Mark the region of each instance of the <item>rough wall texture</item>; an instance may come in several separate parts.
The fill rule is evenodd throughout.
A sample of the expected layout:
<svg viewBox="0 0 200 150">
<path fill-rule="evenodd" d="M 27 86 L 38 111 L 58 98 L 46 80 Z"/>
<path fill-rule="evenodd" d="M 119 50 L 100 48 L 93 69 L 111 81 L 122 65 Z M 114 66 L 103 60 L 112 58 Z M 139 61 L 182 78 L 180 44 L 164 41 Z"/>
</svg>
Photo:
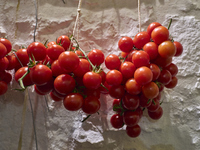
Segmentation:
<svg viewBox="0 0 200 150">
<path fill-rule="evenodd" d="M 83 124 L 80 121 L 84 115 L 80 112 L 70 112 L 64 109 L 62 102 L 53 102 L 47 96 L 49 108 L 48 110 L 45 101 L 45 97 L 36 95 L 29 88 L 30 98 L 33 105 L 39 150 L 91 150 L 95 149 L 104 150 L 200 150 L 200 57 L 200 14 L 200 2 L 197 0 L 141 0 L 141 16 L 142 30 L 146 30 L 149 23 L 156 21 L 162 23 L 162 25 L 167 26 L 171 17 L 173 21 L 170 32 L 174 39 L 181 42 L 184 48 L 184 53 L 179 57 L 173 60 L 178 66 L 179 70 L 178 76 L 179 82 L 176 88 L 172 90 L 165 90 L 162 97 L 164 101 L 163 105 L 164 113 L 163 117 L 158 121 L 153 121 L 144 116 L 140 122 L 142 133 L 138 138 L 132 139 L 127 136 L 124 130 L 117 131 L 110 126 L 109 119 L 112 113 L 111 106 L 112 97 L 106 96 L 101 97 L 102 107 L 99 115 L 94 115 Z M 138 13 L 137 0 L 83 0 L 81 11 L 81 15 L 79 29 L 79 38 L 80 46 L 86 51 L 93 47 L 101 49 L 106 55 L 113 53 L 119 54 L 117 43 L 120 38 L 125 35 L 133 37 L 139 31 L 138 26 Z M 0 35 L 3 36 L 7 35 L 16 50 L 21 44 L 26 46 L 33 41 L 33 32 L 35 25 L 35 9 L 34 0 L 29 1 L 23 0 L 1 0 L 0 9 Z M 71 35 L 75 20 L 78 0 L 65 0 L 66 4 L 59 0 L 38 0 L 38 26 L 36 34 L 36 40 L 44 43 L 46 39 L 54 40 L 59 36 L 63 34 Z M 0 97 L 0 150 L 12 150 L 17 149 L 21 126 L 23 109 L 24 93 L 20 93 L 12 89 L 19 87 L 16 83 L 12 82 L 8 91 L 5 95 Z M 27 104 L 24 128 L 22 150 L 35 150 L 35 144 L 30 105 L 28 100 Z"/>
</svg>

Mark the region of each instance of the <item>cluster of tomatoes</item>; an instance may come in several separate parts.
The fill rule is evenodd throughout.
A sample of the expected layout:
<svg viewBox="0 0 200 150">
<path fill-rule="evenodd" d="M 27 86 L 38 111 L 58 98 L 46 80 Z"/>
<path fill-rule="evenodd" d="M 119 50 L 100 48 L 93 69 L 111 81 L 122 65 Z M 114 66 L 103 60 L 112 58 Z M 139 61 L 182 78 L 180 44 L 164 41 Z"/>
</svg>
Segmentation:
<svg viewBox="0 0 200 150">
<path fill-rule="evenodd" d="M 172 62 L 172 58 L 179 56 L 182 54 L 183 49 L 182 45 L 178 42 L 170 38 L 169 31 L 167 28 L 156 22 L 153 22 L 148 26 L 147 31 L 141 32 L 135 35 L 133 39 L 129 37 L 122 37 L 118 42 L 119 49 L 121 50 L 121 57 L 123 61 L 121 61 L 119 57 L 113 54 L 106 57 L 105 62 L 106 67 L 111 70 L 106 74 L 106 82 L 110 85 L 109 90 L 109 94 L 114 98 L 113 105 L 113 110 L 118 112 L 112 116 L 110 120 L 111 124 L 114 128 L 121 128 L 126 124 L 126 131 L 127 135 L 131 137 L 135 137 L 139 136 L 141 132 L 141 128 L 138 124 L 143 114 L 143 111 L 146 109 L 150 118 L 157 120 L 161 118 L 163 114 L 163 110 L 161 106 L 161 91 L 163 91 L 164 87 L 169 88 L 174 88 L 177 84 L 177 79 L 176 75 L 178 72 L 178 67 Z"/>
<path fill-rule="evenodd" d="M 8 89 L 8 85 L 11 81 L 12 80 L 12 76 L 9 72 L 12 68 L 9 63 L 9 62 L 11 58 L 9 55 L 9 53 L 10 53 L 12 49 L 12 45 L 10 41 L 8 39 L 4 38 L 0 38 L 0 95 L 2 95 L 6 93 Z"/>
</svg>

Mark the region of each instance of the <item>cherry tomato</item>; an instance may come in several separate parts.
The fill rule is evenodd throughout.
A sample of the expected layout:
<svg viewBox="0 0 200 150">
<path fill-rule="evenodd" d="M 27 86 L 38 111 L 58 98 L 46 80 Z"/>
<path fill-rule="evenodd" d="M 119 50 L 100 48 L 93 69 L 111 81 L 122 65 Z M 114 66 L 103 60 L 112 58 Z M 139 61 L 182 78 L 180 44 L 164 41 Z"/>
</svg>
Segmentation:
<svg viewBox="0 0 200 150">
<path fill-rule="evenodd" d="M 125 95 L 122 99 L 123 106 L 128 110 L 134 110 L 138 108 L 139 104 L 139 97 L 136 95 L 132 95 L 127 93 L 126 95 L 125 93 Z"/>
<path fill-rule="evenodd" d="M 88 56 L 89 60 L 93 63 L 91 64 L 98 66 L 103 63 L 105 58 L 104 59 L 104 55 L 102 51 L 97 49 L 95 49 L 91 50 L 88 54 Z"/>
<path fill-rule="evenodd" d="M 124 107 L 119 105 L 121 105 L 120 102 L 121 104 L 121 99 L 114 99 L 113 102 L 112 107 L 113 105 L 113 111 L 115 111 L 120 114 L 122 110 L 121 106 L 122 107 Z"/>
<path fill-rule="evenodd" d="M 125 111 L 123 115 L 123 119 L 125 124 L 128 126 L 133 126 L 137 124 L 139 122 L 140 118 L 140 114 L 136 111 Z"/>
<path fill-rule="evenodd" d="M 90 89 L 86 88 L 83 90 L 84 94 L 86 94 L 88 96 L 94 96 L 98 98 L 100 98 L 100 93 L 101 95 L 99 88 L 97 89 Z"/>
<path fill-rule="evenodd" d="M 159 108 L 160 104 L 158 100 L 152 100 L 152 101 L 151 105 L 147 107 L 148 111 L 153 112 L 157 110 Z"/>
<path fill-rule="evenodd" d="M 138 68 L 144 66 L 148 66 L 150 62 L 150 58 L 147 52 L 143 51 L 137 51 L 137 52 L 133 54 L 132 59 L 132 61 L 136 68 Z"/>
<path fill-rule="evenodd" d="M 144 85 L 152 81 L 153 77 L 153 74 L 151 70 L 147 67 L 143 66 L 144 67 L 141 67 L 137 69 L 136 70 L 134 74 L 134 78 L 137 83 L 141 85 Z"/>
<path fill-rule="evenodd" d="M 4 81 L 0 81 L 0 95 L 2 95 L 6 93 L 8 88 L 7 83 Z"/>
<path fill-rule="evenodd" d="M 46 57 L 46 48 L 42 43 L 38 42 L 34 42 L 30 44 L 27 48 L 27 52 L 29 56 L 33 59 L 33 56 L 36 61 L 44 60 Z"/>
<path fill-rule="evenodd" d="M 133 44 L 134 46 L 133 41 L 130 37 L 124 36 L 126 37 L 122 37 L 118 42 L 118 46 L 121 51 L 124 52 L 128 53 L 129 52 L 133 49 Z"/>
<path fill-rule="evenodd" d="M 54 41 L 49 42 L 47 43 L 47 47 L 49 47 L 56 44 L 56 42 Z"/>
<path fill-rule="evenodd" d="M 171 62 L 172 64 L 172 57 L 167 58 L 163 58 L 160 56 L 157 57 L 157 58 L 152 61 L 152 63 L 153 63 L 159 66 L 160 67 L 165 67 L 169 65 Z"/>
<path fill-rule="evenodd" d="M 54 44 L 50 46 L 46 49 L 47 55 L 48 55 L 50 59 L 54 60 L 58 59 L 59 55 L 66 50 L 61 46 L 56 44 Z"/>
<path fill-rule="evenodd" d="M 64 51 L 66 52 L 63 52 L 59 55 L 58 60 L 59 65 L 63 68 L 69 71 L 74 71 L 78 66 L 80 61 L 78 56 L 73 52 L 69 51 Z"/>
<path fill-rule="evenodd" d="M 151 37 L 154 42 L 158 45 L 165 41 L 167 41 L 169 37 L 169 32 L 167 28 L 163 26 L 159 26 L 155 28 L 154 28 L 151 34 Z"/>
<path fill-rule="evenodd" d="M 106 74 L 102 69 L 99 73 L 99 75 L 100 75 L 102 79 L 102 83 L 104 83 L 106 80 Z"/>
<path fill-rule="evenodd" d="M 149 25 L 147 28 L 147 33 L 151 36 L 152 31 L 157 27 L 162 25 L 161 24 L 157 22 L 153 22 L 150 24 Z"/>
<path fill-rule="evenodd" d="M 159 82 L 158 86 L 159 88 L 159 92 L 162 92 L 163 91 L 165 86 L 161 83 Z"/>
<path fill-rule="evenodd" d="M 7 54 L 12 50 L 12 46 L 11 42 L 7 39 L 3 38 L 0 38 L 0 43 L 1 43 L 5 46 L 7 50 Z"/>
<path fill-rule="evenodd" d="M 134 75 L 134 73 L 136 69 L 135 65 L 131 62 L 127 62 L 129 61 L 122 63 L 120 67 L 120 69 L 119 69 L 122 74 L 124 78 L 128 79 L 133 77 Z"/>
<path fill-rule="evenodd" d="M 136 125 L 131 127 L 129 126 L 126 127 L 126 132 L 128 136 L 134 138 L 139 136 L 141 132 L 141 129 L 139 125 L 137 123 Z"/>
<path fill-rule="evenodd" d="M 7 66 L 6 70 L 11 70 L 16 68 L 17 62 L 18 61 L 15 55 L 13 54 L 9 55 L 6 56 L 9 62 L 8 67 Z M 22 65 L 18 66 L 21 67 L 21 66 Z"/>
<path fill-rule="evenodd" d="M 56 101 L 60 101 L 64 99 L 57 96 L 51 91 L 49 94 L 52 100 Z"/>
<path fill-rule="evenodd" d="M 147 98 L 142 94 L 140 94 L 139 97 L 140 100 L 139 105 L 141 107 L 148 107 L 152 104 L 152 100 Z"/>
<path fill-rule="evenodd" d="M 17 64 L 15 65 L 21 66 L 22 63 L 23 66 L 27 66 L 27 65 L 29 61 L 29 57 L 27 51 L 27 49 L 21 49 L 17 50 L 16 54 L 18 59 L 17 60 Z M 21 61 L 21 65 L 20 63 Z"/>
<path fill-rule="evenodd" d="M 166 58 L 173 57 L 176 53 L 176 48 L 174 44 L 172 43 L 174 42 L 169 41 L 165 41 L 161 43 L 158 47 L 158 52 L 161 57 Z"/>
<path fill-rule="evenodd" d="M 168 88 L 173 88 L 177 85 L 178 81 L 177 77 L 175 76 L 173 77 L 172 78 L 172 79 L 169 83 L 164 86 Z"/>
<path fill-rule="evenodd" d="M 125 92 L 124 86 L 120 85 L 116 85 L 118 86 L 111 86 L 109 89 L 109 93 L 111 97 L 118 99 L 122 98 L 124 96 Z"/>
<path fill-rule="evenodd" d="M 88 60 L 86 59 L 80 59 L 79 65 L 73 72 L 75 76 L 79 77 L 83 77 L 85 73 L 89 72 L 91 68 L 91 66 Z"/>
<path fill-rule="evenodd" d="M 86 59 L 82 51 L 78 50 L 75 51 L 75 52 L 77 55 L 78 56 L 83 59 Z"/>
<path fill-rule="evenodd" d="M 6 71 L 4 70 L 2 71 L 0 71 L 0 80 L 3 80 L 4 79 L 6 75 Z"/>
<path fill-rule="evenodd" d="M 110 122 L 112 126 L 113 127 L 117 129 L 122 128 L 124 125 L 123 118 L 124 117 L 118 114 L 116 114 L 112 115 L 112 117 L 110 118 Z"/>
<path fill-rule="evenodd" d="M 6 70 L 9 64 L 9 62 L 7 58 L 8 57 L 4 57 L 0 59 L 0 71 L 2 71 Z"/>
<path fill-rule="evenodd" d="M 116 86 L 121 84 L 123 79 L 122 74 L 120 71 L 113 69 L 115 70 L 110 70 L 106 75 L 106 82 L 110 85 Z"/>
<path fill-rule="evenodd" d="M 132 58 L 133 54 L 137 52 L 137 50 L 131 50 L 127 55 L 126 61 L 132 62 Z"/>
<path fill-rule="evenodd" d="M 163 68 L 167 70 L 171 73 L 172 77 L 176 76 L 178 72 L 178 68 L 174 63 L 170 63 L 172 64 L 169 64 L 167 67 Z"/>
<path fill-rule="evenodd" d="M 54 81 L 54 87 L 57 92 L 63 95 L 64 95 L 68 94 L 74 90 L 76 84 L 74 78 L 67 74 L 62 74 L 58 76 L 57 76 Z"/>
<path fill-rule="evenodd" d="M 83 112 L 87 113 L 88 114 L 93 114 L 97 112 L 100 108 L 101 105 L 99 99 L 97 97 L 91 96 L 89 96 L 85 98 L 84 101 L 82 108 Z"/>
<path fill-rule="evenodd" d="M 39 95 L 46 95 L 46 94 L 41 92 L 38 90 L 36 85 L 34 83 L 34 91 Z"/>
<path fill-rule="evenodd" d="M 158 96 L 159 92 L 159 89 L 157 85 L 155 84 L 157 83 L 151 82 L 147 84 L 142 87 L 142 92 L 146 98 L 147 96 L 148 99 L 152 99 Z"/>
<path fill-rule="evenodd" d="M 51 92 L 53 90 L 54 86 L 54 79 L 53 78 L 46 83 L 47 84 L 41 85 L 36 85 L 37 90 L 42 93 L 47 94 Z"/>
<path fill-rule="evenodd" d="M 157 120 L 161 118 L 163 114 L 163 110 L 161 106 L 159 106 L 159 108 L 155 111 L 154 112 L 148 111 L 148 114 L 151 119 Z"/>
<path fill-rule="evenodd" d="M 62 74 L 66 74 L 71 73 L 69 71 L 61 67 L 60 66 L 58 62 L 58 60 L 55 60 L 52 64 L 51 66 L 52 74 L 55 78 L 56 77 Z"/>
<path fill-rule="evenodd" d="M 6 56 L 7 52 L 7 50 L 5 46 L 0 42 L 0 59 Z"/>
<path fill-rule="evenodd" d="M 91 71 L 86 73 L 85 73 L 83 77 L 83 84 L 84 84 L 86 88 L 92 89 L 96 89 L 99 88 L 102 82 L 102 78 L 101 77 L 98 73 L 92 72 Z"/>
<path fill-rule="evenodd" d="M 158 79 L 158 81 L 162 83 L 164 85 L 165 85 L 169 84 L 172 79 L 172 77 L 171 73 L 167 70 L 162 70 Z"/>
<path fill-rule="evenodd" d="M 7 72 L 5 72 L 5 76 L 2 81 L 6 82 L 8 84 L 11 82 L 12 78 L 12 77 L 11 73 Z"/>
<path fill-rule="evenodd" d="M 159 67 L 155 64 L 151 63 L 149 66 L 149 67 L 151 70 L 153 74 L 153 78 L 152 81 L 153 81 L 157 80 L 159 76 L 161 71 Z"/>
<path fill-rule="evenodd" d="M 119 69 L 121 63 L 119 57 L 118 56 L 114 54 L 111 54 L 107 56 L 105 60 L 105 64 L 107 68 L 111 70 L 114 69 Z"/>
<path fill-rule="evenodd" d="M 109 89 L 110 89 L 110 87 L 112 86 L 107 83 L 106 81 L 104 83 L 102 83 L 104 85 L 99 87 L 99 89 L 102 94 L 109 94 Z M 106 88 L 103 88 L 106 87 Z M 103 86 L 104 86 L 104 87 Z"/>
<path fill-rule="evenodd" d="M 127 92 L 128 93 L 134 95 L 136 95 L 140 93 L 142 89 L 142 86 L 137 83 L 134 78 L 131 78 L 128 80 L 127 81 L 125 84 L 125 88 Z"/>
<path fill-rule="evenodd" d="M 141 49 L 142 49 L 145 44 L 149 42 L 150 42 L 150 37 L 148 33 L 144 31 L 142 32 L 137 33 L 135 37 L 133 39 L 133 43 L 136 48 Z"/>
<path fill-rule="evenodd" d="M 143 48 L 144 51 L 149 55 L 150 59 L 151 60 L 155 59 L 158 55 L 158 45 L 153 42 L 149 42 L 145 44 Z"/>
<path fill-rule="evenodd" d="M 68 50 L 70 46 L 71 41 L 70 40 L 68 36 L 64 35 L 63 35 L 59 37 L 58 37 L 56 42 L 58 43 L 56 44 L 61 44 L 62 47 L 66 50 Z"/>
<path fill-rule="evenodd" d="M 173 55 L 177 57 L 181 55 L 183 51 L 183 47 L 181 43 L 176 41 L 173 42 L 176 48 L 176 53 L 177 54 Z"/>
<path fill-rule="evenodd" d="M 71 93 L 69 94 L 64 98 L 63 103 L 65 108 L 70 111 L 75 111 L 79 110 L 82 106 L 84 101 L 82 95 L 78 93 Z"/>
</svg>

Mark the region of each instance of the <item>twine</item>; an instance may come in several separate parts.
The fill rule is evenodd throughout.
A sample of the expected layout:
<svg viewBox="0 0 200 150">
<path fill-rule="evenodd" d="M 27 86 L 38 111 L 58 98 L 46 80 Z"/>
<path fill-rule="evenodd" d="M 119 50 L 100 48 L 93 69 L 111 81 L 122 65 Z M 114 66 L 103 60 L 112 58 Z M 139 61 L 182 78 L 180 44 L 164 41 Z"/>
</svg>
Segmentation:
<svg viewBox="0 0 200 150">
<path fill-rule="evenodd" d="M 138 14 L 139 28 L 139 32 L 141 32 L 141 8 L 140 10 L 141 5 L 140 4 L 140 0 L 138 0 Z"/>
</svg>

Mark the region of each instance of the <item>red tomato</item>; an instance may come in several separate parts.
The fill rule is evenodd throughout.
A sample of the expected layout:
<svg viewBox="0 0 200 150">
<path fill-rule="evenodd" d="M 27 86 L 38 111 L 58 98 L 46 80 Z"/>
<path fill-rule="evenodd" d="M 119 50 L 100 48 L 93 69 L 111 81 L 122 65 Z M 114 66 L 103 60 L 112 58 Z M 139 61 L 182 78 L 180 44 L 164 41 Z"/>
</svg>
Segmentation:
<svg viewBox="0 0 200 150">
<path fill-rule="evenodd" d="M 83 77 L 83 84 L 84 84 L 86 88 L 92 89 L 96 89 L 99 88 L 102 82 L 102 78 L 101 77 L 98 73 L 92 72 L 91 71 L 86 73 L 85 73 Z"/>
<path fill-rule="evenodd" d="M 142 89 L 142 86 L 137 83 L 134 78 L 131 78 L 128 80 L 127 81 L 125 84 L 125 88 L 127 92 L 128 93 L 134 95 L 136 95 L 140 93 Z"/>
<path fill-rule="evenodd" d="M 11 70 L 16 68 L 17 63 L 17 59 L 15 55 L 13 54 L 9 55 L 6 56 L 9 62 L 8 66 L 6 70 Z M 21 66 L 22 65 L 18 66 L 21 67 Z"/>
<path fill-rule="evenodd" d="M 120 85 L 116 86 L 111 86 L 109 89 L 109 93 L 111 97 L 118 99 L 122 98 L 124 96 L 125 92 L 124 86 Z"/>
<path fill-rule="evenodd" d="M 102 83 L 104 85 L 99 87 L 99 89 L 102 94 L 109 94 L 109 90 L 111 86 L 105 81 L 104 83 Z M 104 87 L 106 87 L 105 89 Z M 103 87 L 104 86 L 104 87 Z M 106 89 L 107 88 L 107 89 Z"/>
<path fill-rule="evenodd" d="M 177 85 L 178 81 L 177 77 L 175 76 L 173 77 L 172 78 L 172 79 L 169 83 L 164 86 L 168 88 L 173 88 Z"/>
<path fill-rule="evenodd" d="M 0 42 L 0 59 L 6 56 L 7 52 L 7 50 L 5 46 Z"/>
<path fill-rule="evenodd" d="M 158 96 L 159 92 L 159 89 L 157 85 L 155 84 L 157 83 L 151 82 L 147 84 L 142 87 L 142 91 L 143 95 L 149 99 L 152 99 Z"/>
<path fill-rule="evenodd" d="M 158 47 L 158 51 L 159 55 L 163 58 L 167 58 L 172 57 L 176 54 L 176 48 L 174 44 L 172 43 L 174 42 L 169 41 L 165 41 L 161 43 Z"/>
<path fill-rule="evenodd" d="M 106 80 L 106 74 L 102 69 L 99 73 L 99 75 L 100 75 L 102 79 L 102 83 L 104 83 Z"/>
<path fill-rule="evenodd" d="M 64 98 L 63 103 L 65 108 L 70 111 L 75 111 L 79 110 L 82 106 L 84 101 L 82 95 L 78 93 L 71 93 L 69 94 Z"/>
<path fill-rule="evenodd" d="M 123 115 L 123 119 L 125 124 L 128 126 L 134 126 L 138 123 L 140 119 L 140 115 L 139 112 L 135 111 L 125 111 Z"/>
<path fill-rule="evenodd" d="M 71 73 L 69 71 L 61 67 L 60 66 L 58 62 L 58 60 L 55 60 L 52 64 L 51 66 L 52 74 L 55 78 L 56 77 L 62 74 L 66 74 Z"/>
<path fill-rule="evenodd" d="M 127 53 L 122 51 L 120 54 L 121 58 L 126 58 L 126 56 L 131 52 L 127 52 Z"/>
<path fill-rule="evenodd" d="M 147 107 L 148 111 L 153 112 L 157 110 L 160 106 L 160 102 L 157 100 L 152 100 L 152 101 L 151 105 Z"/>
<path fill-rule="evenodd" d="M 141 85 L 144 85 L 152 81 L 153 77 L 153 73 L 152 72 L 149 68 L 144 66 L 145 67 L 141 67 L 137 69 L 136 70 L 134 74 L 134 78 L 137 83 Z"/>
<path fill-rule="evenodd" d="M 75 52 L 77 55 L 78 56 L 83 59 L 85 59 L 85 57 L 82 51 L 78 50 L 75 51 Z"/>
<path fill-rule="evenodd" d="M 57 92 L 64 95 L 68 94 L 73 91 L 76 85 L 74 78 L 67 74 L 62 74 L 58 76 L 57 76 L 54 81 L 54 87 Z"/>
<path fill-rule="evenodd" d="M 176 53 L 177 54 L 173 55 L 177 57 L 181 55 L 183 51 L 183 47 L 182 44 L 176 41 L 173 42 L 176 48 Z"/>
<path fill-rule="evenodd" d="M 47 94 L 51 92 L 53 90 L 54 86 L 54 79 L 53 78 L 46 83 L 47 84 L 41 85 L 36 85 L 37 90 L 42 93 Z"/>
<path fill-rule="evenodd" d="M 7 54 L 12 50 L 12 46 L 11 42 L 7 39 L 3 38 L 0 38 L 0 43 L 1 43 L 5 46 L 7 50 Z"/>
<path fill-rule="evenodd" d="M 121 63 L 119 57 L 118 56 L 114 54 L 111 54 L 107 56 L 105 60 L 105 64 L 107 68 L 111 70 L 114 69 L 119 69 Z"/>
<path fill-rule="evenodd" d="M 118 114 L 114 114 L 114 116 L 113 114 L 110 120 L 110 122 L 112 126 L 113 127 L 117 129 L 122 128 L 124 125 L 123 118 L 124 117 Z"/>
<path fill-rule="evenodd" d="M 152 31 L 157 27 L 162 25 L 161 24 L 157 22 L 152 22 L 147 28 L 147 33 L 151 36 Z"/>
<path fill-rule="evenodd" d="M 123 79 L 122 74 L 120 71 L 116 70 L 110 70 L 106 75 L 106 82 L 110 85 L 116 86 L 121 84 Z"/>
<path fill-rule="evenodd" d="M 99 99 L 97 97 L 91 96 L 89 96 L 85 98 L 84 101 L 82 108 L 83 112 L 87 113 L 88 114 L 93 114 L 97 112 L 99 111 L 97 110 L 99 110 L 101 105 Z"/>
<path fill-rule="evenodd" d="M 122 107 L 121 105 L 120 107 L 121 99 L 114 99 L 113 101 L 113 105 L 112 105 L 113 107 L 113 111 L 115 111 L 120 114 L 122 110 L 121 106 Z"/>
<path fill-rule="evenodd" d="M 140 32 L 136 34 L 136 35 L 133 39 L 134 46 L 139 49 L 142 49 L 145 44 L 149 42 L 150 42 L 150 37 L 148 33 L 144 31 L 142 32 Z"/>
<path fill-rule="evenodd" d="M 7 83 L 4 81 L 0 81 L 0 95 L 2 95 L 6 93 L 8 88 Z"/>
<path fill-rule="evenodd" d="M 129 52 L 133 49 L 133 44 L 134 46 L 133 41 L 131 38 L 126 36 L 127 37 L 122 37 L 118 42 L 118 46 L 121 51 L 124 52 L 128 53 Z"/>
<path fill-rule="evenodd" d="M 66 52 L 63 52 L 59 55 L 58 60 L 59 65 L 63 68 L 69 71 L 74 71 L 78 66 L 80 61 L 78 56 L 73 52 L 69 51 L 64 51 Z"/>
<path fill-rule="evenodd" d="M 139 97 L 136 95 L 132 95 L 127 93 L 127 95 L 126 93 L 122 100 L 123 106 L 128 110 L 134 110 L 138 108 L 139 104 Z"/>
<path fill-rule="evenodd" d="M 44 60 L 46 57 L 46 48 L 42 43 L 38 42 L 34 42 L 32 43 L 28 46 L 27 51 L 28 55 L 33 59 L 33 56 L 36 61 Z"/>
<path fill-rule="evenodd" d="M 9 64 L 9 62 L 7 58 L 8 57 L 4 57 L 0 59 L 0 71 L 2 71 L 6 70 Z"/>
<path fill-rule="evenodd" d="M 52 100 L 56 101 L 60 101 L 64 99 L 62 98 L 61 98 L 56 95 L 52 92 L 49 93 L 51 94 L 49 94 Z"/>
<path fill-rule="evenodd" d="M 88 96 L 94 96 L 98 98 L 100 98 L 100 93 L 101 95 L 99 88 L 97 89 L 90 89 L 86 88 L 83 90 L 84 94 L 86 94 Z"/>
<path fill-rule="evenodd" d="M 47 55 L 48 55 L 50 59 L 54 60 L 58 59 L 59 55 L 66 50 L 61 46 L 56 44 L 50 46 L 46 49 Z"/>
<path fill-rule="evenodd" d="M 119 69 L 122 74 L 124 78 L 128 79 L 133 77 L 134 75 L 134 73 L 136 69 L 135 65 L 131 62 L 127 62 L 129 61 L 122 63 Z"/>
<path fill-rule="evenodd" d="M 45 93 L 43 93 L 38 90 L 36 85 L 34 83 L 34 88 L 35 92 L 39 95 L 45 95 Z"/>
<path fill-rule="evenodd" d="M 85 73 L 89 72 L 91 68 L 91 66 L 88 60 L 86 59 L 80 59 L 79 65 L 73 72 L 75 76 L 79 77 L 83 77 Z"/>
<path fill-rule="evenodd" d="M 133 54 L 137 52 L 137 50 L 131 50 L 127 55 L 126 61 L 132 62 L 132 58 Z"/>
<path fill-rule="evenodd" d="M 17 64 L 15 65 L 20 66 L 21 66 L 22 63 L 23 66 L 27 66 L 27 65 L 29 61 L 29 57 L 27 51 L 27 49 L 19 49 L 16 53 L 18 59 L 17 60 Z M 20 63 L 21 61 L 21 64 Z"/>
<path fill-rule="evenodd" d="M 167 67 L 163 68 L 167 70 L 171 73 L 172 77 L 176 76 L 178 72 L 178 68 L 174 63 L 170 63 L 172 64 L 169 64 Z"/>
<path fill-rule="evenodd" d="M 4 79 L 6 75 L 6 71 L 4 70 L 5 71 L 0 71 L 0 80 L 3 80 Z"/>
<path fill-rule="evenodd" d="M 10 83 L 12 79 L 12 75 L 8 72 L 5 72 L 5 77 L 1 80 L 7 83 L 8 85 Z"/>
<path fill-rule="evenodd" d="M 159 108 L 155 111 L 154 112 L 148 111 L 148 114 L 151 119 L 157 120 L 161 118 L 163 114 L 163 110 L 161 106 L 159 106 Z"/>
<path fill-rule="evenodd" d="M 169 32 L 167 28 L 163 26 L 159 26 L 155 28 L 154 29 L 151 34 L 151 37 L 154 42 L 159 45 L 160 44 L 163 42 L 168 40 L 169 36 Z"/>
<path fill-rule="evenodd" d="M 19 79 L 28 71 L 28 67 L 27 66 L 25 67 L 19 68 L 15 73 L 15 77 L 14 77 L 16 82 L 18 82 Z M 33 83 L 30 76 L 30 72 L 28 75 L 26 75 L 22 81 L 23 81 L 24 86 L 28 86 L 33 85 Z"/>
<path fill-rule="evenodd" d="M 159 66 L 160 67 L 165 67 L 169 65 L 171 62 L 172 64 L 172 57 L 167 58 L 163 58 L 160 56 L 157 57 L 157 58 L 152 61 L 152 63 L 153 63 Z"/>
<path fill-rule="evenodd" d="M 155 64 L 151 63 L 149 66 L 149 67 L 151 70 L 153 74 L 153 78 L 152 81 L 153 81 L 157 80 L 160 74 L 160 72 L 161 72 L 159 67 Z"/>
<path fill-rule="evenodd" d="M 47 43 L 47 47 L 49 47 L 56 44 L 56 42 L 54 41 L 50 41 L 52 42 Z"/>
<path fill-rule="evenodd" d="M 142 94 L 140 94 L 139 99 L 140 99 L 139 106 L 142 107 L 149 107 L 151 105 L 152 101 L 152 100 L 147 98 Z"/>
<path fill-rule="evenodd" d="M 158 81 L 162 83 L 164 85 L 165 85 L 169 84 L 172 79 L 172 77 L 171 73 L 167 70 L 162 70 L 158 79 Z"/>
<path fill-rule="evenodd" d="M 88 54 L 88 56 L 89 60 L 93 63 L 91 64 L 98 66 L 103 63 L 105 58 L 104 59 L 104 55 L 102 51 L 97 49 L 95 49 L 91 50 Z"/>
<path fill-rule="evenodd" d="M 150 59 L 151 60 L 155 59 L 158 55 L 158 45 L 153 42 L 149 42 L 145 44 L 143 48 L 144 51 L 149 55 Z"/>
<path fill-rule="evenodd" d="M 61 44 L 62 47 L 66 50 L 68 50 L 70 46 L 71 41 L 70 40 L 68 36 L 64 35 L 63 35 L 57 38 L 57 44 Z"/>
<path fill-rule="evenodd" d="M 165 86 L 161 83 L 158 84 L 159 90 L 159 92 L 162 92 L 163 91 Z"/>
<path fill-rule="evenodd" d="M 131 127 L 129 126 L 126 127 L 126 132 L 128 136 L 134 138 L 139 136 L 141 132 L 141 129 L 139 125 L 137 123 L 136 125 Z"/>
<path fill-rule="evenodd" d="M 137 51 L 137 52 L 133 54 L 132 59 L 132 61 L 136 68 L 138 68 L 144 66 L 148 66 L 150 62 L 150 58 L 147 52 L 143 51 Z"/>
</svg>

